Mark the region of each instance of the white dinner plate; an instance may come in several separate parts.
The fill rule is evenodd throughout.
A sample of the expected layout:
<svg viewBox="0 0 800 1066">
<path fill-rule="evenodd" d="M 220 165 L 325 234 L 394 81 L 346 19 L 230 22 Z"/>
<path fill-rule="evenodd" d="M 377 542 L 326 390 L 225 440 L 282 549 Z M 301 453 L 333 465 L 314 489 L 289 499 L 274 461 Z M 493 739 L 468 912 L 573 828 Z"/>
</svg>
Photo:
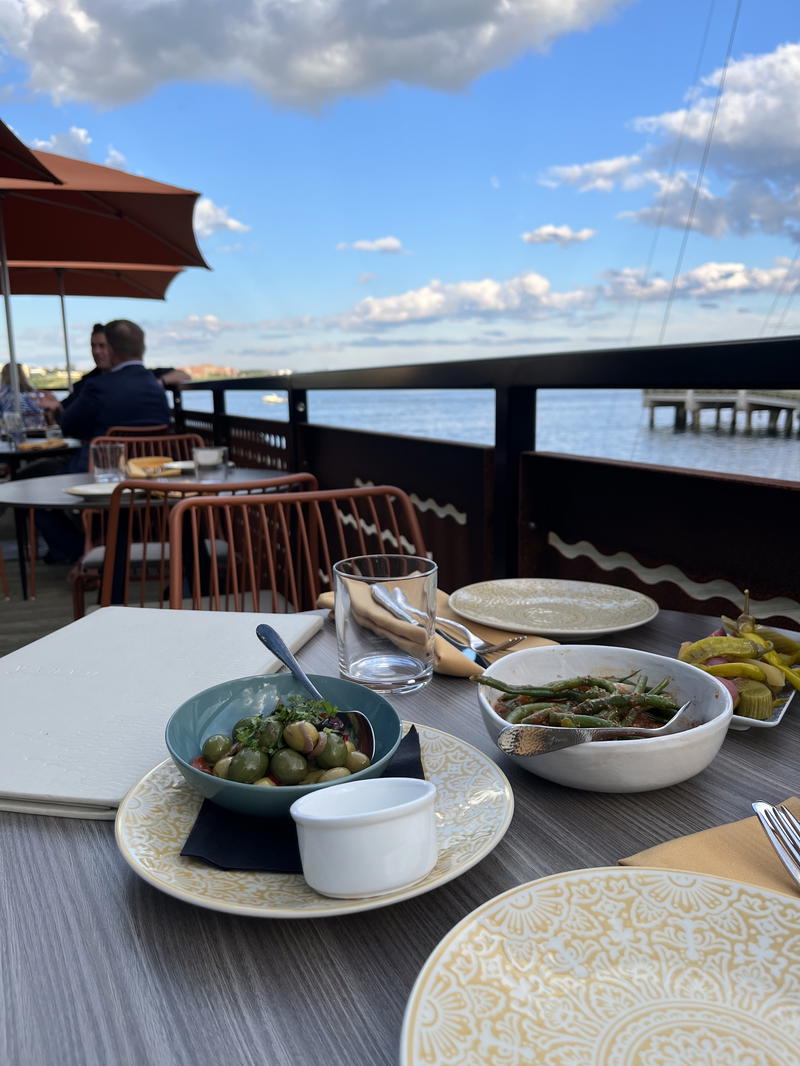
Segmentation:
<svg viewBox="0 0 800 1066">
<path fill-rule="evenodd" d="M 443 938 L 423 967 L 407 1003 L 401 1040 L 400 1066 L 467 1066 L 543 1064 L 550 1066 L 681 1066 L 717 1063 L 783 1066 L 797 1062 L 797 1006 L 800 993 L 800 940 L 797 936 L 799 904 L 788 895 L 705 875 L 645 868 L 613 867 L 561 873 L 514 888 L 478 907 Z"/>
<path fill-rule="evenodd" d="M 158 765 L 134 786 L 120 805 L 115 824 L 116 841 L 124 858 L 137 874 L 160 890 L 185 901 L 217 911 L 266 918 L 307 918 L 349 914 L 379 908 L 428 892 L 467 871 L 489 853 L 505 835 L 513 813 L 513 794 L 504 773 L 488 756 L 459 738 L 417 723 L 426 778 L 437 785 L 436 814 L 439 858 L 432 872 L 414 884 L 380 896 L 364 899 L 336 899 L 320 896 L 307 885 L 301 875 L 221 870 L 179 855 L 202 803 L 201 797 L 189 787 L 169 759 Z"/>
<path fill-rule="evenodd" d="M 83 498 L 104 497 L 109 497 L 120 482 L 94 482 L 79 485 L 71 486 L 64 489 L 66 493 Z"/>
<path fill-rule="evenodd" d="M 513 578 L 486 581 L 470 585 L 453 592 L 449 598 L 449 604 L 458 614 L 469 620 L 509 631 L 541 635 L 559 639 L 587 639 L 633 628 L 650 621 L 658 614 L 659 608 L 655 601 L 639 592 L 606 584 L 546 578 Z"/>
<path fill-rule="evenodd" d="M 164 468 L 175 469 L 186 471 L 194 471 L 195 465 L 192 460 L 179 460 L 177 461 L 171 461 L 164 464 Z"/>
</svg>

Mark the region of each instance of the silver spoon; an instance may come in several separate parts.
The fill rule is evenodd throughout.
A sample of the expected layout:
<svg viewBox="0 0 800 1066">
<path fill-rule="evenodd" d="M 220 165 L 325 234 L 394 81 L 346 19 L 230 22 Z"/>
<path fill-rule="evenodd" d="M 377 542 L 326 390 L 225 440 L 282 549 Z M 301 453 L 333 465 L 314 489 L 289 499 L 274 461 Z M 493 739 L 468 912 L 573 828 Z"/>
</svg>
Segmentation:
<svg viewBox="0 0 800 1066">
<path fill-rule="evenodd" d="M 687 730 L 696 724 L 686 713 L 694 701 L 688 700 L 665 725 L 657 729 L 637 728 L 601 728 L 567 727 L 517 724 L 502 730 L 496 739 L 497 746 L 506 754 L 521 756 L 531 756 L 548 753 L 586 742 L 660 737 Z"/>
<path fill-rule="evenodd" d="M 256 636 L 289 670 L 302 687 L 315 699 L 325 701 L 326 699 L 309 678 L 276 630 L 267 624 L 259 624 L 256 628 Z M 375 749 L 374 731 L 368 718 L 361 712 L 350 710 L 338 710 L 338 715 L 348 726 L 349 737 L 356 749 L 372 759 Z"/>
</svg>

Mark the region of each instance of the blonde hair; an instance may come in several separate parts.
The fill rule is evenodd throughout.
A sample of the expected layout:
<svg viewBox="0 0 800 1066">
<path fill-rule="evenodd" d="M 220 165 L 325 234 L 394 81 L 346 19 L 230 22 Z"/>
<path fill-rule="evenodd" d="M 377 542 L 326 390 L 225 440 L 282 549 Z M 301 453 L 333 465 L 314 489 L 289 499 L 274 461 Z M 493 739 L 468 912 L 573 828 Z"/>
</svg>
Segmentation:
<svg viewBox="0 0 800 1066">
<path fill-rule="evenodd" d="M 29 377 L 29 370 L 26 364 L 17 364 L 17 374 L 19 385 L 19 391 L 22 393 L 35 391 L 31 383 Z M 0 383 L 4 386 L 11 387 L 11 364 L 5 364 L 0 372 Z"/>
</svg>

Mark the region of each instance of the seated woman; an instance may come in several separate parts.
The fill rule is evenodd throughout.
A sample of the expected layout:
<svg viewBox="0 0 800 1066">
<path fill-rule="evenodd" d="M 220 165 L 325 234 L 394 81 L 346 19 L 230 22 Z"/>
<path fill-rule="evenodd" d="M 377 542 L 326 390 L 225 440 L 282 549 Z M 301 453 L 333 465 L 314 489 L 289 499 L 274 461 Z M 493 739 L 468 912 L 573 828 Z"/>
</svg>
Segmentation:
<svg viewBox="0 0 800 1066">
<path fill-rule="evenodd" d="M 34 388 L 30 381 L 28 367 L 23 364 L 17 364 L 17 370 L 20 398 L 20 408 L 22 415 L 41 415 L 45 406 L 41 402 L 43 397 Z M 12 385 L 11 364 L 5 364 L 0 372 L 0 414 L 15 412 L 16 407 Z"/>
</svg>

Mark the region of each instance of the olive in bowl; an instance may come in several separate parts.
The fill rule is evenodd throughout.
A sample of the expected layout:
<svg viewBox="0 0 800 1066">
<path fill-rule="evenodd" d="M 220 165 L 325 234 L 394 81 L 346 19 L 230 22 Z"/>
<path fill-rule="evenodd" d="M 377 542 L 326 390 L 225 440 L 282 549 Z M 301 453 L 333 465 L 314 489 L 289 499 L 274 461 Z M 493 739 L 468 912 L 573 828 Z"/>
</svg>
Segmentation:
<svg viewBox="0 0 800 1066">
<path fill-rule="evenodd" d="M 263 774 L 266 768 L 255 752 L 239 757 L 245 749 L 232 757 L 239 760 L 234 770 L 235 779 L 208 772 L 194 765 L 205 748 L 216 762 L 228 757 L 224 751 L 224 738 L 231 737 L 237 723 L 263 715 L 264 728 L 278 703 L 285 704 L 301 689 L 289 674 L 247 677 L 226 682 L 205 690 L 190 698 L 173 713 L 166 727 L 166 745 L 175 765 L 189 785 L 206 798 L 228 809 L 250 815 L 269 817 L 287 815 L 292 802 L 309 792 L 335 786 L 340 779 L 349 781 L 381 776 L 402 739 L 402 726 L 397 712 L 384 697 L 360 685 L 334 677 L 311 675 L 311 679 L 328 702 L 343 711 L 359 711 L 369 719 L 375 738 L 375 750 L 369 765 L 346 776 L 304 784 L 255 785 L 254 773 Z M 297 778 L 302 758 L 299 752 L 287 745 L 277 767 L 283 779 L 291 781 Z"/>
</svg>

